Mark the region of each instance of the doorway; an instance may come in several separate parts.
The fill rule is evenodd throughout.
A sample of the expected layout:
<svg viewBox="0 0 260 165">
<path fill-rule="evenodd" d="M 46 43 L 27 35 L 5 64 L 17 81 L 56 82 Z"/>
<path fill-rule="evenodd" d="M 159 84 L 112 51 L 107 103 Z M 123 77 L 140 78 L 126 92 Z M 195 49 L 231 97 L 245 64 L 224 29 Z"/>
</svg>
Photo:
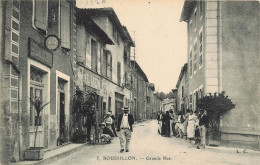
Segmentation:
<svg viewBox="0 0 260 165">
<path fill-rule="evenodd" d="M 59 126 L 59 137 L 63 137 L 64 139 L 65 135 L 65 93 L 61 92 L 60 93 L 60 108 L 59 113 L 60 111 L 59 118 L 60 116 L 59 121 L 60 121 Z"/>
</svg>

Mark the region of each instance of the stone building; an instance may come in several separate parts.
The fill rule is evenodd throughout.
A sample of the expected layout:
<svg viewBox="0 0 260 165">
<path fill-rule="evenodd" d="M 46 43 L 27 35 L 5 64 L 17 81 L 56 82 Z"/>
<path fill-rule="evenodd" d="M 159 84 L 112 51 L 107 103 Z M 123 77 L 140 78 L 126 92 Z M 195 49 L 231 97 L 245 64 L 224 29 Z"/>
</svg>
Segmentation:
<svg viewBox="0 0 260 165">
<path fill-rule="evenodd" d="M 190 1 L 186 0 L 184 4 L 180 20 L 187 22 L 188 38 L 188 66 L 190 103 L 192 103 L 192 109 L 196 111 L 196 100 L 201 97 L 209 93 L 225 91 L 226 93 L 237 107 L 223 116 L 220 122 L 223 142 L 229 142 L 233 144 L 248 144 L 246 146 L 259 147 L 260 118 L 259 103 L 260 92 L 259 79 L 259 71 L 260 67 L 259 56 L 259 37 L 260 5 L 258 1 L 223 1 L 219 0 L 201 1 Z"/>
<path fill-rule="evenodd" d="M 134 116 L 135 120 L 139 120 L 147 118 L 146 117 L 146 95 L 147 97 L 146 90 L 146 83 L 148 83 L 149 82 L 147 77 L 139 65 L 136 61 L 131 60 L 131 65 L 134 71 L 133 73 L 132 80 L 133 83 L 132 84 L 133 88 L 132 93 L 133 98 L 132 103 L 133 107 L 132 112 Z"/>
<path fill-rule="evenodd" d="M 185 112 L 189 107 L 188 96 L 188 89 L 189 85 L 188 82 L 187 67 L 187 63 L 182 67 L 181 72 L 179 76 L 178 81 L 176 85 L 177 91 L 177 111 L 180 112 Z"/>
<path fill-rule="evenodd" d="M 125 104 L 128 105 L 128 100 L 130 100 L 130 89 L 124 87 L 124 57 L 125 53 L 130 54 L 130 47 L 134 45 L 132 39 L 127 31 L 126 27 L 122 26 L 116 14 L 112 8 L 101 8 L 99 9 L 78 9 L 77 12 L 77 48 L 78 46 L 77 57 L 78 64 L 77 71 L 78 78 L 77 76 L 76 84 L 87 93 L 94 90 L 98 95 L 97 112 L 98 110 L 98 122 L 101 122 L 105 113 L 110 111 L 117 118 L 122 111 L 121 109 Z"/>
<path fill-rule="evenodd" d="M 48 149 L 56 147 L 58 143 L 58 139 L 62 137 L 65 143 L 70 140 L 71 128 L 70 104 L 71 100 L 71 94 L 73 90 L 73 72 L 72 63 L 75 52 L 74 40 L 76 35 L 75 32 L 75 0 L 61 1 L 24 1 L 15 0 L 11 1 L 1 1 L 1 57 L 2 75 L 3 82 L 1 90 L 5 97 L 1 97 L 4 118 L 7 119 L 3 125 L 8 133 L 5 137 L 10 144 L 6 149 L 13 161 L 24 160 L 24 150 L 34 146 L 35 126 L 39 126 L 36 140 L 36 147 L 41 147 Z M 34 100 L 36 98 L 40 98 L 44 103 L 51 102 L 43 108 L 37 123 L 36 116 L 36 112 L 30 100 Z"/>
<path fill-rule="evenodd" d="M 146 119 L 152 119 L 154 115 L 155 112 L 156 114 L 154 107 L 153 102 L 154 104 L 155 99 L 154 101 L 154 94 L 153 96 L 155 89 L 154 84 L 152 83 L 147 83 L 146 86 Z"/>
</svg>

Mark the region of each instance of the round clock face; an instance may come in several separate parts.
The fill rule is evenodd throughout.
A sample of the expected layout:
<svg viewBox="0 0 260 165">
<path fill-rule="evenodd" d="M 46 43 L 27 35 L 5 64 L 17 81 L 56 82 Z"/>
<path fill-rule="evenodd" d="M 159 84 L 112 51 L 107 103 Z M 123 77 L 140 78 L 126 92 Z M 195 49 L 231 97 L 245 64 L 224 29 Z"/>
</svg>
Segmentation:
<svg viewBox="0 0 260 165">
<path fill-rule="evenodd" d="M 52 50 L 56 50 L 58 48 L 59 44 L 59 40 L 56 36 L 52 35 L 53 36 L 48 36 L 45 41 L 45 45 L 47 49 Z"/>
</svg>

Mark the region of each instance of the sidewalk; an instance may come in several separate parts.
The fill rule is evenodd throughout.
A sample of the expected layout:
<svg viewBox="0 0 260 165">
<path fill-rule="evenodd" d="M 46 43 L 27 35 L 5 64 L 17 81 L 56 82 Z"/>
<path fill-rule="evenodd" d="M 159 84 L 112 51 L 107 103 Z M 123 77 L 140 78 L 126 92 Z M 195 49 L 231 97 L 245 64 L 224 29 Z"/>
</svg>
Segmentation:
<svg viewBox="0 0 260 165">
<path fill-rule="evenodd" d="M 220 144 L 221 145 L 215 146 L 210 146 L 210 145 L 205 147 L 205 149 L 201 149 L 203 148 L 200 146 L 199 146 L 201 150 L 211 151 L 214 152 L 229 153 L 245 155 L 258 156 L 260 156 L 260 150 L 247 149 L 241 148 L 227 147 Z M 198 145 L 194 145 L 195 143 L 195 141 L 192 141 L 192 145 L 193 144 L 195 148 Z"/>
<path fill-rule="evenodd" d="M 260 156 L 260 151 L 256 150 L 249 149 L 237 148 L 230 147 L 220 146 L 206 146 L 205 150 L 220 152 L 225 153 L 235 153 L 243 155 L 249 155 L 256 156 Z"/>
<path fill-rule="evenodd" d="M 54 161 L 61 159 L 71 154 L 84 148 L 84 147 L 88 150 L 94 147 L 96 145 L 86 144 L 88 143 L 79 144 L 71 143 L 63 146 L 61 146 L 51 150 L 46 150 L 43 159 L 38 161 L 21 161 L 14 163 L 11 164 L 16 165 L 42 165 L 47 164 Z M 136 121 L 136 122 L 134 125 L 139 123 L 147 121 L 148 120 L 138 120 L 140 121 Z"/>
<path fill-rule="evenodd" d="M 20 161 L 16 163 L 12 163 L 12 164 L 17 165 L 40 165 L 47 164 L 51 162 L 55 161 L 71 154 L 84 148 L 85 146 L 87 150 L 88 149 L 93 148 L 94 145 L 90 145 L 85 143 L 81 144 L 77 144 L 72 143 L 56 148 L 52 150 L 49 150 L 45 151 L 44 158 L 42 160 L 36 161 Z M 90 147 L 86 147 L 87 146 L 88 146 Z"/>
</svg>

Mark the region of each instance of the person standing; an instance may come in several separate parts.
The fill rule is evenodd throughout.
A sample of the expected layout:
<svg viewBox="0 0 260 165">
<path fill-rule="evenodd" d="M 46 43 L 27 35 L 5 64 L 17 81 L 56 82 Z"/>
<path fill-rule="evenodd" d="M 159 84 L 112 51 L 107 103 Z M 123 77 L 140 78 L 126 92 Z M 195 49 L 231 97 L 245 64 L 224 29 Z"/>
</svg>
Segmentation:
<svg viewBox="0 0 260 165">
<path fill-rule="evenodd" d="M 193 141 L 195 134 L 195 124 L 196 116 L 194 115 L 192 110 L 190 110 L 190 112 L 188 120 L 187 132 L 187 136 L 189 140 L 190 143 L 192 139 Z"/>
<path fill-rule="evenodd" d="M 117 134 L 115 128 L 115 119 L 114 115 L 111 115 L 111 117 L 113 121 L 112 122 L 112 126 L 111 124 L 113 132 L 116 137 L 117 137 Z"/>
<path fill-rule="evenodd" d="M 199 127 L 201 139 L 201 144 L 204 149 L 206 145 L 206 134 L 209 122 L 209 119 L 207 115 L 207 111 L 205 110 L 203 110 L 202 113 L 202 115 L 199 122 Z"/>
<path fill-rule="evenodd" d="M 169 111 L 166 111 L 166 113 L 163 118 L 163 122 L 165 126 L 165 137 L 170 137 L 170 121 L 171 119 Z"/>
<path fill-rule="evenodd" d="M 121 153 L 124 152 L 124 148 L 126 152 L 129 152 L 129 146 L 131 138 L 131 134 L 133 130 L 132 127 L 132 126 L 134 123 L 134 119 L 132 115 L 130 114 L 129 113 L 129 108 L 127 107 L 123 107 L 122 110 L 123 110 L 123 114 L 121 114 L 118 118 L 117 131 L 120 131 L 120 137 L 119 135 L 120 143 L 121 150 L 120 151 Z"/>
<path fill-rule="evenodd" d="M 185 140 L 187 140 L 187 129 L 188 123 L 189 113 L 189 109 L 187 109 L 186 112 L 185 116 L 185 120 L 183 124 L 184 126 L 184 132 L 183 132 Z"/>
<path fill-rule="evenodd" d="M 174 110 L 170 109 L 169 114 L 171 119 L 170 122 L 170 136 L 174 136 L 174 130 L 173 132 L 174 128 L 173 130 L 174 126 L 173 128 L 174 116 L 173 111 Z"/>
</svg>

